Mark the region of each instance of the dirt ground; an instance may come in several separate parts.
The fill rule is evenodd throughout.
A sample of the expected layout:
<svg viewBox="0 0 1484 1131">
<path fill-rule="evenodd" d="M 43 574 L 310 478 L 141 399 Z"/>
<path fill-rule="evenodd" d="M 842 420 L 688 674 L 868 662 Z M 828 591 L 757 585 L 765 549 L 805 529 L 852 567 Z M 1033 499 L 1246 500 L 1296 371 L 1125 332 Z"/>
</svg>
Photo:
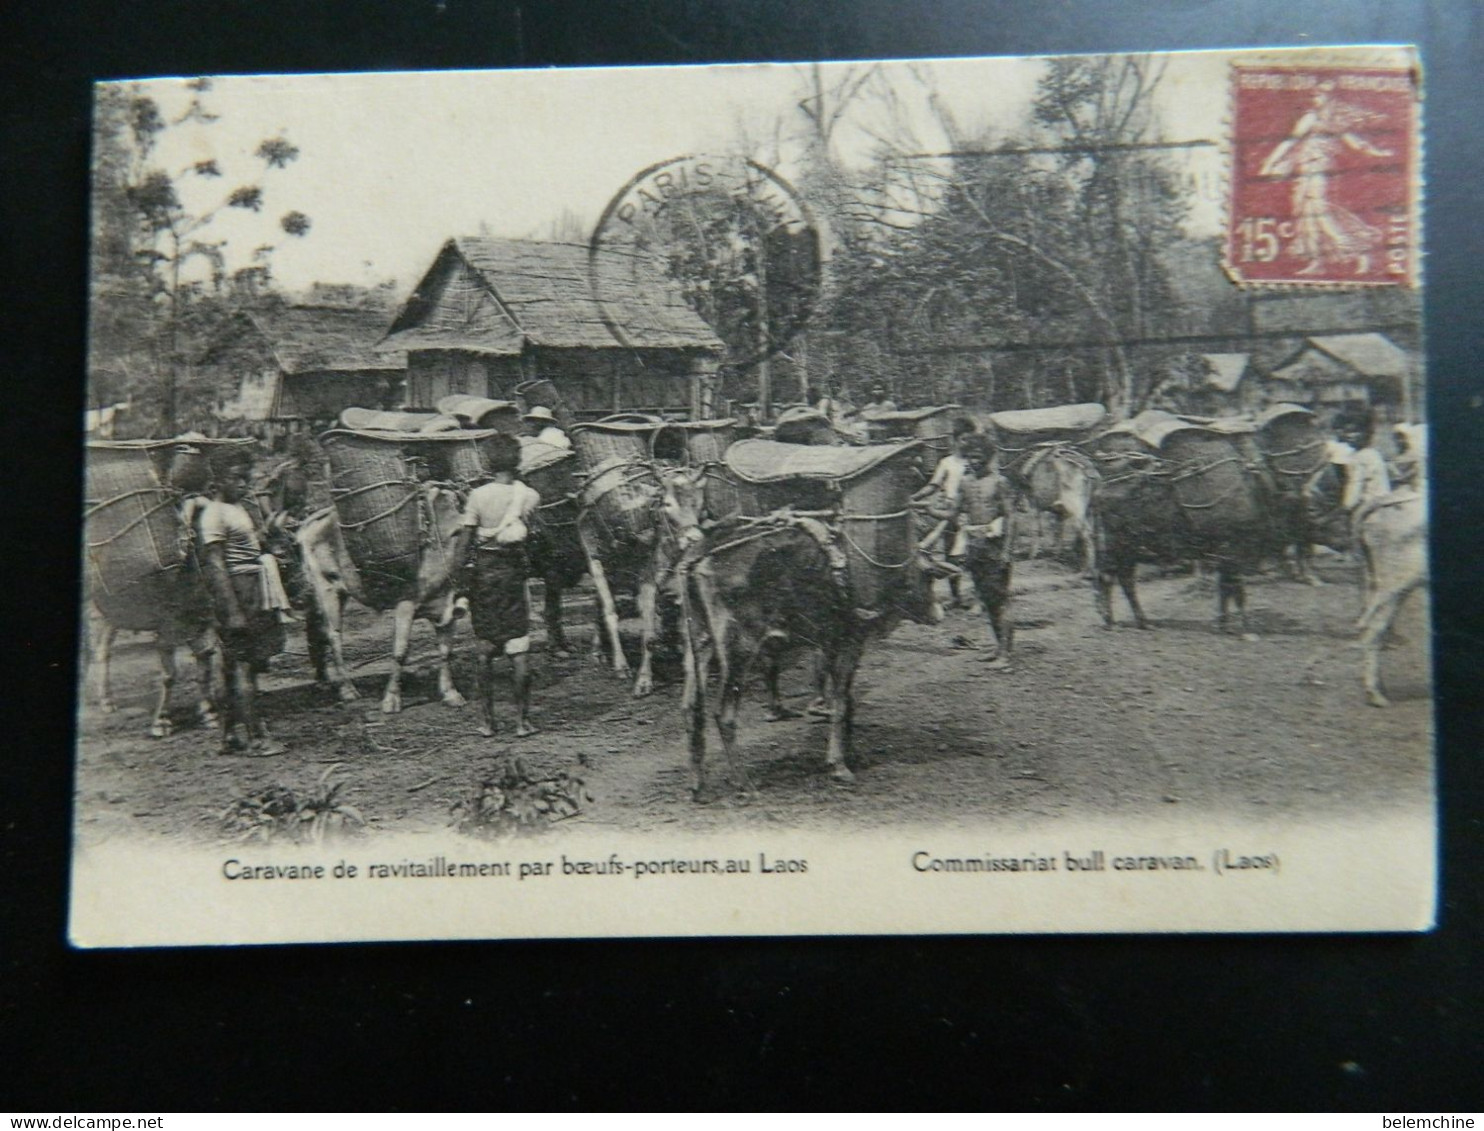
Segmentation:
<svg viewBox="0 0 1484 1131">
<path fill-rule="evenodd" d="M 295 634 L 265 681 L 264 712 L 290 753 L 269 760 L 219 756 L 215 734 L 191 725 L 188 661 L 175 695 L 176 734 L 161 740 L 145 736 L 157 668 L 149 638 L 125 635 L 115 652 L 113 684 L 120 711 L 107 716 L 86 700 L 79 717 L 77 832 L 84 843 L 140 834 L 200 842 L 223 837 L 216 817 L 226 806 L 275 782 L 307 791 L 329 764 L 343 763 L 344 799 L 366 817 L 368 835 L 447 828 L 451 810 L 513 749 L 537 777 L 562 769 L 582 777 L 592 798 L 576 821 L 625 831 L 869 827 L 908 822 L 954 823 L 999 818 L 1148 815 L 1170 805 L 1241 818 L 1303 818 L 1425 804 L 1431 785 L 1425 609 L 1414 599 L 1382 666 L 1394 707 L 1378 711 L 1362 701 L 1352 623 L 1360 605 L 1354 566 L 1332 556 L 1319 565 L 1326 585 L 1312 589 L 1274 574 L 1250 580 L 1248 637 L 1215 633 L 1213 581 L 1185 576 L 1148 578 L 1141 588 L 1153 631 L 1136 631 L 1118 595 L 1118 629 L 1102 629 L 1087 585 L 1062 564 L 1044 560 L 1016 565 L 1016 656 L 1011 672 L 993 672 L 952 638 L 981 635 L 973 613 L 958 610 L 939 626 L 906 625 L 867 653 L 858 681 L 855 783 L 834 783 L 822 769 L 827 727 L 806 718 L 765 724 L 760 693 L 743 704 L 741 754 L 760 792 L 700 807 L 690 799 L 677 664 L 661 665 L 656 694 L 634 701 L 626 684 L 581 656 L 558 660 L 536 643 L 535 738 L 479 738 L 475 706 L 450 710 L 435 698 L 432 629 L 420 623 L 413 636 L 417 676 L 404 685 L 404 712 L 388 717 L 378 710 L 390 638 L 390 619 L 357 609 L 350 614 L 347 647 L 362 700 L 345 705 L 312 681 L 302 634 Z M 473 640 L 465 623 L 459 628 L 455 680 L 473 696 Z M 786 700 L 801 712 L 811 695 L 808 668 L 799 665 L 784 677 Z M 568 619 L 579 647 L 587 646 L 590 614 L 580 593 Z"/>
</svg>

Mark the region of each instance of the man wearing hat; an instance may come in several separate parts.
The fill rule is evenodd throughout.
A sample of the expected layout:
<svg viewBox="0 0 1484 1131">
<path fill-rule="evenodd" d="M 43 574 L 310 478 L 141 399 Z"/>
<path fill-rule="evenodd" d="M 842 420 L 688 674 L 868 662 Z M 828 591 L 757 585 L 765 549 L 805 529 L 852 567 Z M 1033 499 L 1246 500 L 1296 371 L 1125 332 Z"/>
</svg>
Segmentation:
<svg viewBox="0 0 1484 1131">
<path fill-rule="evenodd" d="M 545 406 L 538 405 L 533 407 L 524 415 L 523 420 L 529 427 L 531 432 L 538 441 L 561 449 L 571 449 L 572 442 L 557 421 L 551 409 Z"/>
</svg>

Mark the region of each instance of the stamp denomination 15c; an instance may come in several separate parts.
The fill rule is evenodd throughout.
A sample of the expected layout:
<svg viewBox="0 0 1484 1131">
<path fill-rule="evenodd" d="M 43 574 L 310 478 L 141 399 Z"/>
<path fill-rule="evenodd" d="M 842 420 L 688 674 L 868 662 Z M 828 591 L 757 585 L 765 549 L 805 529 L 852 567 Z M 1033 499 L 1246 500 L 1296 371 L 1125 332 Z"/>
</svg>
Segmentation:
<svg viewBox="0 0 1484 1131">
<path fill-rule="evenodd" d="M 1226 236 L 1226 266 L 1231 277 L 1242 284 L 1333 285 L 1416 285 L 1419 249 L 1417 206 L 1417 89 L 1415 73 L 1405 69 L 1237 65 L 1232 70 L 1231 190 Z"/>
</svg>

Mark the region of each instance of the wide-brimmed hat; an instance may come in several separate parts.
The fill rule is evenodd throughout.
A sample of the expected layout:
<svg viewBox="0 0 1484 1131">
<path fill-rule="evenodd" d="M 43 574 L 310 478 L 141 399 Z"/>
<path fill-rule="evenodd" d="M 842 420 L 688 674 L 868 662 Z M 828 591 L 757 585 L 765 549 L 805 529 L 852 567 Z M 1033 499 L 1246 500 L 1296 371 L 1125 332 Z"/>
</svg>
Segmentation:
<svg viewBox="0 0 1484 1131">
<path fill-rule="evenodd" d="M 555 425 L 558 422 L 550 408 L 538 405 L 533 407 L 523 416 L 523 420 Z"/>
</svg>

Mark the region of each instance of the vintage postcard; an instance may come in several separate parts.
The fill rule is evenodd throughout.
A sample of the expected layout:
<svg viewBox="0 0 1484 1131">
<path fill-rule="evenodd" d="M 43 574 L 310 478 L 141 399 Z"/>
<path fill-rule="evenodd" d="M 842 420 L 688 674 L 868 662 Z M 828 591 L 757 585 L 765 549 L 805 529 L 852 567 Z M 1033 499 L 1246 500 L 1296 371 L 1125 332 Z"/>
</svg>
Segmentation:
<svg viewBox="0 0 1484 1131">
<path fill-rule="evenodd" d="M 70 938 L 83 948 L 413 939 L 874 933 L 1416 931 L 1433 925 L 1437 850 L 1428 610 L 1425 355 L 1421 326 L 1422 73 L 1413 48 L 1370 46 L 1098 56 L 579 70 L 157 78 L 99 84 L 95 101 L 82 640 Z"/>
</svg>

